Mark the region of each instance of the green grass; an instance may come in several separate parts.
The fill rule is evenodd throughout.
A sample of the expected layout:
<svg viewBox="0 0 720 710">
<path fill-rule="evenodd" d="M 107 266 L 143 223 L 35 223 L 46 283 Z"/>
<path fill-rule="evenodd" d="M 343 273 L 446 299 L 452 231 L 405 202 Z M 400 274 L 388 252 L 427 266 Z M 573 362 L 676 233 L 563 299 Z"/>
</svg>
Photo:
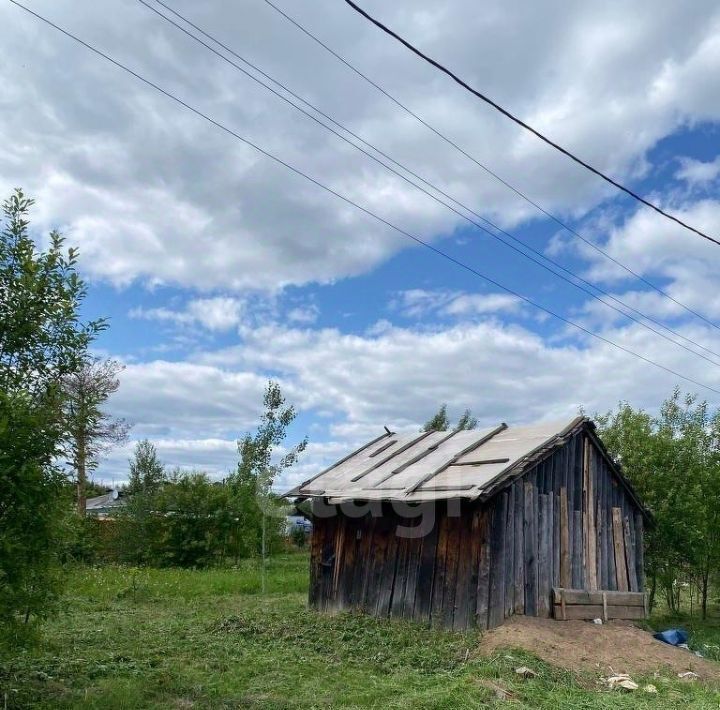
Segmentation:
<svg viewBox="0 0 720 710">
<path fill-rule="evenodd" d="M 276 557 L 269 563 L 267 593 L 262 596 L 257 565 L 248 562 L 237 569 L 202 571 L 168 570 L 138 570 L 116 567 L 74 569 L 61 612 L 46 623 L 41 646 L 0 659 L 0 708 L 323 708 L 346 707 L 409 708 L 476 708 L 506 705 L 487 684 L 494 683 L 512 692 L 517 708 L 632 708 L 653 707 L 718 708 L 720 695 L 702 684 L 640 679 L 658 685 L 658 696 L 603 691 L 593 676 L 577 677 L 513 649 L 487 659 L 476 654 L 478 633 L 452 634 L 405 622 L 381 621 L 358 614 L 318 615 L 306 609 L 307 557 L 299 554 Z M 697 643 L 720 644 L 720 629 L 710 624 L 695 630 Z M 532 666 L 539 676 L 522 681 L 513 670 L 520 665 Z"/>
</svg>

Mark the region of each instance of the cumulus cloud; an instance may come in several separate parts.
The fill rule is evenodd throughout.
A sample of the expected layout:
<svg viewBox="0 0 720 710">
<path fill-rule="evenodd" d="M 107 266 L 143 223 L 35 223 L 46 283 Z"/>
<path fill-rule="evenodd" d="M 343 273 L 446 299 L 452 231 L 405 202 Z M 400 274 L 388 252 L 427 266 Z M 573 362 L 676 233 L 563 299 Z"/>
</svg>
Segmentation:
<svg viewBox="0 0 720 710">
<path fill-rule="evenodd" d="M 368 271 L 407 245 L 401 238 L 147 89 L 8 4 L 0 8 L 3 83 L 0 170 L 2 192 L 20 184 L 38 198 L 39 225 L 63 227 L 84 254 L 83 267 L 92 276 L 117 283 L 166 283 L 202 289 L 281 289 L 284 285 L 325 282 Z M 717 3 L 704 0 L 689 5 L 669 2 L 583 4 L 490 2 L 480 14 L 468 0 L 452 0 L 441 9 L 425 0 L 411 5 L 379 3 L 368 7 L 485 91 L 599 167 L 625 180 L 646 171 L 646 151 L 683 124 L 720 118 L 720 48 Z M 37 0 L 32 6 L 233 128 L 403 227 L 431 240 L 452 233 L 460 219 L 292 110 L 138 4 L 119 2 L 79 6 L 67 1 Z M 176 8 L 368 139 L 469 205 L 508 225 L 522 223 L 537 213 L 343 67 L 262 3 L 218 8 L 182 0 Z M 325 1 L 291 8 L 298 18 L 429 121 L 546 206 L 577 217 L 612 193 L 601 183 L 463 92 L 339 4 Z"/>
<path fill-rule="evenodd" d="M 679 160 L 681 167 L 676 173 L 677 178 L 685 181 L 691 185 L 701 185 L 714 181 L 720 174 L 720 155 L 711 161 L 702 161 L 684 157 Z"/>
<path fill-rule="evenodd" d="M 166 307 L 152 308 L 137 307 L 130 310 L 129 314 L 131 318 L 151 320 L 171 323 L 184 326 L 191 325 L 199 325 L 211 331 L 226 331 L 240 325 L 245 309 L 245 303 L 240 299 L 228 297 L 215 297 L 213 298 L 199 298 L 190 300 L 182 310 L 174 310 Z"/>
<path fill-rule="evenodd" d="M 389 304 L 391 309 L 411 318 L 418 318 L 431 314 L 447 315 L 463 317 L 496 313 L 518 311 L 522 303 L 521 299 L 506 294 L 496 293 L 485 294 L 471 293 L 441 289 L 409 289 L 397 293 Z"/>
</svg>

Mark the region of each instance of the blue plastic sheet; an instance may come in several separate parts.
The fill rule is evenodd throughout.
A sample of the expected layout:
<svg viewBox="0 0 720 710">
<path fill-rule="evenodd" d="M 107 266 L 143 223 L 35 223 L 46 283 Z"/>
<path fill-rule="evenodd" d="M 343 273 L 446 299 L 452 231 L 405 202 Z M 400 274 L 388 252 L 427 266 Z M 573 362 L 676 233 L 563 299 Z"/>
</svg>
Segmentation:
<svg viewBox="0 0 720 710">
<path fill-rule="evenodd" d="M 670 629 L 660 632 L 654 634 L 654 638 L 671 645 L 676 646 L 687 643 L 688 639 L 688 633 L 682 629 L 674 628 L 676 629 Z"/>
</svg>

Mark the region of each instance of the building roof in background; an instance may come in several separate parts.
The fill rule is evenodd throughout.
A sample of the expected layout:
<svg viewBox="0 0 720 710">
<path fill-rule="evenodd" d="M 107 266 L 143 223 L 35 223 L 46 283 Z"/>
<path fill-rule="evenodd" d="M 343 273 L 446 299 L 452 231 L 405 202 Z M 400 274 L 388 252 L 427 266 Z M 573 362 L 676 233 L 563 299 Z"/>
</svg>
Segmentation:
<svg viewBox="0 0 720 710">
<path fill-rule="evenodd" d="M 487 493 L 510 475 L 518 474 L 541 453 L 562 443 L 568 435 L 590 421 L 583 417 L 576 417 L 571 420 L 544 422 L 526 426 L 508 426 L 504 424 L 484 429 L 442 432 L 426 432 L 409 436 L 398 436 L 390 432 L 370 442 L 291 491 L 286 495 L 305 497 L 327 497 L 332 504 L 350 500 L 399 500 L 414 502 L 454 498 L 477 498 Z"/>
<path fill-rule="evenodd" d="M 86 511 L 90 512 L 103 510 L 124 505 L 125 501 L 117 490 L 112 490 L 105 494 L 96 497 L 90 498 L 86 500 Z"/>
</svg>

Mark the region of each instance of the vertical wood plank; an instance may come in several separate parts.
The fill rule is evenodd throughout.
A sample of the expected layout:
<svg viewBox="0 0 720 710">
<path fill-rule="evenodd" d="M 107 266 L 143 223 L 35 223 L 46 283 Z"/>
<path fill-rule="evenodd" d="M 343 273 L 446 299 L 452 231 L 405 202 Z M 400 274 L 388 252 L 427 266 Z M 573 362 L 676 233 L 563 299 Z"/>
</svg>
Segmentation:
<svg viewBox="0 0 720 710">
<path fill-rule="evenodd" d="M 563 486 L 560 490 L 560 586 L 564 588 L 570 588 L 572 584 L 570 556 L 570 530 L 569 521 L 567 489 Z"/>
<path fill-rule="evenodd" d="M 573 554 L 571 561 L 572 579 L 572 587 L 578 589 L 583 588 L 584 580 L 583 569 L 584 571 L 584 559 L 582 539 L 583 530 L 582 519 L 582 511 L 576 509 L 573 513 L 574 522 L 573 531 L 574 535 Z"/>
<path fill-rule="evenodd" d="M 313 522 L 313 527 L 311 535 L 310 568 L 310 579 L 308 601 L 310 608 L 316 609 L 320 609 L 320 596 L 322 576 L 321 571 L 321 557 L 326 524 L 327 521 L 323 518 L 316 517 Z"/>
<path fill-rule="evenodd" d="M 473 535 L 477 526 L 476 517 L 476 511 L 468 506 L 463 512 L 463 516 L 460 521 L 459 555 L 458 557 L 455 602 L 453 613 L 453 630 L 460 631 L 466 629 L 468 625 L 468 613 L 470 593 L 470 579 L 473 572 L 474 562 L 473 558 L 475 549 Z"/>
<path fill-rule="evenodd" d="M 612 507 L 613 529 L 613 537 L 614 555 L 617 589 L 619 591 L 628 591 L 629 587 L 626 562 L 625 557 L 624 534 L 621 509 L 617 507 Z"/>
<path fill-rule="evenodd" d="M 335 576 L 335 569 L 337 560 L 336 553 L 336 535 L 340 517 L 336 516 L 329 518 L 325 521 L 325 532 L 323 536 L 320 565 L 321 574 L 320 597 L 320 603 L 319 608 L 323 610 L 330 610 L 334 608 L 333 583 Z"/>
<path fill-rule="evenodd" d="M 411 538 L 407 539 L 408 551 L 407 576 L 402 613 L 403 618 L 410 619 L 414 618 L 414 613 L 417 590 L 417 584 L 420 558 L 423 541 L 419 536 L 418 538 Z"/>
<path fill-rule="evenodd" d="M 491 550 L 490 557 L 490 591 L 488 621 L 488 628 L 494 628 L 503 622 L 505 609 L 505 546 L 504 535 L 508 504 L 508 498 L 507 491 L 504 491 L 495 498 L 493 507 L 490 546 Z"/>
<path fill-rule="evenodd" d="M 432 601 L 432 595 L 434 583 L 434 575 L 435 561 L 440 523 L 443 515 L 439 505 L 437 505 L 435 511 L 435 520 L 432 528 L 427 535 L 423 537 L 417 579 L 417 589 L 413 615 L 416 620 L 430 621 Z"/>
<path fill-rule="evenodd" d="M 461 539 L 464 516 L 462 515 L 448 517 L 448 533 L 446 559 L 446 575 L 443 593 L 443 599 L 440 623 L 443 628 L 453 628 L 454 614 L 457 591 L 458 568 L 462 544 Z"/>
<path fill-rule="evenodd" d="M 524 514 L 524 482 L 520 479 L 513 484 L 514 492 L 514 511 L 513 515 L 514 531 L 514 551 L 513 555 L 514 571 L 514 613 L 522 615 L 525 611 L 525 569 L 524 546 L 523 524 Z"/>
<path fill-rule="evenodd" d="M 514 518 L 515 508 L 515 487 L 511 485 L 505 493 L 507 497 L 507 504 L 504 524 L 505 530 L 503 545 L 505 558 L 504 563 L 504 573 L 505 577 L 504 586 L 504 612 L 503 616 L 507 618 L 513 615 L 514 611 L 515 592 L 514 583 L 514 558 L 515 546 L 514 542 L 515 524 Z"/>
<path fill-rule="evenodd" d="M 535 498 L 534 494 L 535 488 L 531 481 L 526 481 L 524 487 L 524 514 L 523 519 L 525 574 L 525 614 L 531 616 L 537 615 L 537 543 L 536 518 L 534 507 Z"/>
<path fill-rule="evenodd" d="M 635 553 L 635 547 L 633 539 L 633 533 L 631 529 L 631 524 L 629 518 L 625 516 L 623 523 L 626 562 L 628 573 L 628 580 L 630 591 L 635 592 L 639 591 L 636 568 Z"/>
<path fill-rule="evenodd" d="M 597 580 L 597 535 L 595 519 L 595 509 L 596 505 L 595 490 L 595 464 L 594 448 L 590 440 L 586 436 L 585 441 L 585 446 L 587 453 L 588 476 L 587 509 L 587 559 L 588 581 L 589 589 L 594 592 L 598 587 Z"/>
<path fill-rule="evenodd" d="M 488 615 L 490 591 L 490 524 L 492 516 L 492 508 L 486 507 L 483 512 L 480 528 L 480 550 L 478 580 L 476 599 L 476 626 L 481 629 L 488 629 Z"/>
<path fill-rule="evenodd" d="M 369 603 L 368 596 L 372 594 L 373 575 L 375 563 L 376 530 L 378 526 L 378 518 L 369 513 L 368 516 L 368 524 L 366 530 L 367 535 L 364 541 L 364 560 L 361 590 L 358 601 L 358 607 L 367 611 L 369 607 Z"/>
<path fill-rule="evenodd" d="M 474 628 L 476 624 L 477 593 L 479 573 L 481 541 L 482 509 L 477 503 L 473 511 L 472 516 L 469 549 L 469 566 L 470 572 L 468 579 L 465 628 Z"/>
<path fill-rule="evenodd" d="M 432 589 L 432 598 L 430 612 L 431 624 L 441 626 L 443 618 L 443 610 L 445 583 L 447 572 L 448 530 L 450 523 L 446 508 L 444 509 L 442 515 L 438 522 L 439 526 L 438 537 L 438 543 L 436 549 L 434 575 Z"/>
<path fill-rule="evenodd" d="M 405 601 L 408 576 L 409 550 L 409 539 L 397 537 L 397 560 L 395 572 L 395 576 L 390 603 L 389 615 L 396 618 L 402 617 Z M 405 519 L 399 519 L 399 525 L 406 525 L 410 522 Z"/>
<path fill-rule="evenodd" d="M 538 593 L 537 616 L 549 617 L 551 586 L 550 576 L 551 568 L 551 552 L 550 548 L 552 516 L 551 509 L 551 497 L 547 494 L 539 494 L 539 539 L 538 562 Z"/>
<path fill-rule="evenodd" d="M 635 515 L 636 541 L 636 564 L 638 583 L 639 591 L 645 591 L 644 548 L 644 522 L 642 513 L 638 511 Z"/>
</svg>

